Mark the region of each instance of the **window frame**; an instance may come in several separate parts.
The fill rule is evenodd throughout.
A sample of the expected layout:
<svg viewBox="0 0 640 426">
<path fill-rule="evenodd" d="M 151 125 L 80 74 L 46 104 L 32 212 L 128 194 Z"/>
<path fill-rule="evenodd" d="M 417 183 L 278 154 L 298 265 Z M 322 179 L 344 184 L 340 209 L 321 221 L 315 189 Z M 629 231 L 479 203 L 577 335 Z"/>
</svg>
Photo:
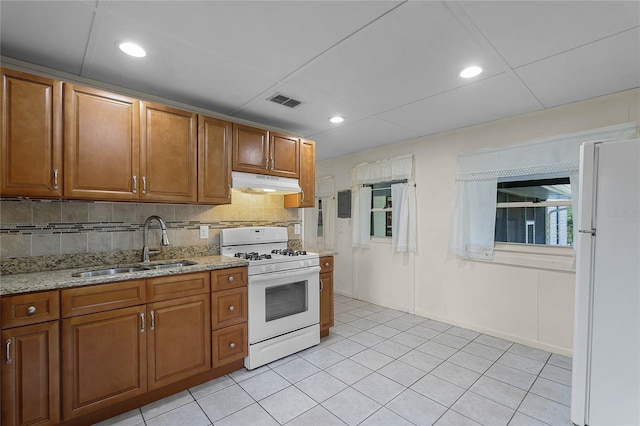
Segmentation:
<svg viewBox="0 0 640 426">
<path fill-rule="evenodd" d="M 392 239 L 392 229 L 391 225 L 392 221 L 392 216 L 391 193 L 388 197 L 387 203 L 388 207 L 381 208 L 379 207 L 373 207 L 374 199 L 373 193 L 377 190 L 391 190 L 391 186 L 397 184 L 403 184 L 408 182 L 408 179 L 399 179 L 401 180 L 382 181 L 369 184 L 363 184 L 363 187 L 370 187 L 372 191 L 370 214 L 370 233 L 369 235 L 372 241 L 387 242 L 391 243 Z M 385 212 L 385 235 L 383 236 L 373 234 L 374 217 L 374 213 L 378 213 L 380 212 Z M 386 184 L 385 186 L 376 188 L 373 186 L 382 185 Z"/>
</svg>

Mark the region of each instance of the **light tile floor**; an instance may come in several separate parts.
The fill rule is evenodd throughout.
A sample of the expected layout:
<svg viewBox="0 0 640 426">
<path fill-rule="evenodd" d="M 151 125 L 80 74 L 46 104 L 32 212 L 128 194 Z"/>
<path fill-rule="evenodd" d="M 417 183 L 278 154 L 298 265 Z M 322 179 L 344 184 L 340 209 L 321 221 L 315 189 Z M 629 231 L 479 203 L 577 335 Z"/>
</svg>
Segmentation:
<svg viewBox="0 0 640 426">
<path fill-rule="evenodd" d="M 570 392 L 572 359 L 432 320 L 337 295 L 335 299 L 335 326 L 319 345 L 251 371 L 243 369 L 137 409 L 104 421 L 101 425 L 268 425 L 433 425 L 570 425 Z"/>
</svg>

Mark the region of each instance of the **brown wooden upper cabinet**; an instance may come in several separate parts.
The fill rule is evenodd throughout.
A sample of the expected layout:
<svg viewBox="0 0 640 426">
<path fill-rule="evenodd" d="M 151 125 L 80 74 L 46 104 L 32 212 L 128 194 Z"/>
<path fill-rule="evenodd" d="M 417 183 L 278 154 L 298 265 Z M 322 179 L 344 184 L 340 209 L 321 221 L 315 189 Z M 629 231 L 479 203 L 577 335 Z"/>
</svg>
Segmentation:
<svg viewBox="0 0 640 426">
<path fill-rule="evenodd" d="M 140 137 L 140 173 L 142 177 L 140 199 L 150 201 L 177 202 L 186 202 L 195 203 L 197 199 L 197 114 L 157 104 L 146 102 L 141 102 Z"/>
<path fill-rule="evenodd" d="M 192 113 L 96 89 L 64 83 L 64 116 L 65 188 L 64 193 L 65 197 L 98 200 L 131 200 L 177 202 L 195 202 L 197 198 L 197 115 Z"/>
<path fill-rule="evenodd" d="M 232 123 L 211 117 L 199 115 L 198 120 L 198 203 L 227 204 L 231 203 L 231 173 L 232 151 Z"/>
<path fill-rule="evenodd" d="M 300 140 L 300 176 L 299 181 L 302 191 L 297 194 L 284 195 L 284 208 L 299 208 L 314 207 L 315 203 L 315 142 L 308 140 Z"/>
<path fill-rule="evenodd" d="M 63 195 L 62 174 L 62 82 L 2 68 L 1 105 L 1 154 L 0 169 L 1 181 L 0 194 L 4 196 L 59 197 Z"/>
<path fill-rule="evenodd" d="M 294 178 L 298 178 L 300 173 L 299 152 L 299 139 L 261 129 L 233 123 L 233 170 L 237 171 L 270 175 Z"/>
<path fill-rule="evenodd" d="M 65 160 L 64 195 L 71 198 L 118 200 L 138 200 L 141 186 L 141 178 L 139 169 L 140 127 L 139 100 L 96 89 L 64 83 L 64 156 Z"/>
</svg>

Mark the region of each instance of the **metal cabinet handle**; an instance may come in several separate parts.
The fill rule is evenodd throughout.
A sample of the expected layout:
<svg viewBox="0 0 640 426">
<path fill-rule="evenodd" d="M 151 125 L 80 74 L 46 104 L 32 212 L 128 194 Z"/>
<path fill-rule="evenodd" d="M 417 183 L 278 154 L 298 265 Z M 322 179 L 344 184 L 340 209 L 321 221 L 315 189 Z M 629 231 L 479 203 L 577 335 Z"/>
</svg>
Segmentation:
<svg viewBox="0 0 640 426">
<path fill-rule="evenodd" d="M 29 306 L 27 309 L 27 314 L 29 315 L 33 315 L 35 314 L 37 310 L 35 306 Z"/>
<path fill-rule="evenodd" d="M 229 345 L 229 346 L 231 349 L 235 348 L 236 344 L 235 346 L 235 343 L 231 342 Z"/>
<path fill-rule="evenodd" d="M 301 189 L 301 201 L 304 202 L 305 200 L 304 191 L 305 190 Z"/>
<path fill-rule="evenodd" d="M 231 184 L 228 184 L 228 191 L 227 198 L 231 198 Z"/>
<path fill-rule="evenodd" d="M 229 311 L 234 311 L 235 309 L 236 308 L 232 305 L 228 307 Z"/>
<path fill-rule="evenodd" d="M 144 313 L 140 313 L 141 323 L 141 328 L 140 332 L 143 333 L 144 333 L 145 329 L 145 315 Z"/>
<path fill-rule="evenodd" d="M 154 330 L 155 328 L 155 317 L 153 309 L 150 313 L 151 319 L 151 325 L 150 330 Z"/>
<path fill-rule="evenodd" d="M 322 279 L 320 279 L 320 291 L 323 291 L 324 283 Z"/>
<path fill-rule="evenodd" d="M 233 282 L 234 281 L 234 277 L 233 276 L 229 276 L 228 279 L 229 282 Z"/>
<path fill-rule="evenodd" d="M 11 339 L 8 339 L 6 342 L 6 364 L 11 364 L 12 362 L 10 354 L 10 351 Z"/>
<path fill-rule="evenodd" d="M 326 262 L 325 265 L 326 266 L 328 266 L 326 267 L 330 266 L 330 262 Z"/>
<path fill-rule="evenodd" d="M 133 191 L 132 191 L 133 193 L 137 193 L 137 176 L 134 175 L 133 178 Z"/>
<path fill-rule="evenodd" d="M 53 188 L 54 190 L 58 190 L 59 189 L 58 184 L 58 173 L 59 173 L 58 169 L 53 169 L 53 181 L 54 179 Z"/>
<path fill-rule="evenodd" d="M 146 176 L 143 176 L 142 179 L 143 186 L 142 193 L 145 194 L 147 193 L 147 183 Z"/>
</svg>

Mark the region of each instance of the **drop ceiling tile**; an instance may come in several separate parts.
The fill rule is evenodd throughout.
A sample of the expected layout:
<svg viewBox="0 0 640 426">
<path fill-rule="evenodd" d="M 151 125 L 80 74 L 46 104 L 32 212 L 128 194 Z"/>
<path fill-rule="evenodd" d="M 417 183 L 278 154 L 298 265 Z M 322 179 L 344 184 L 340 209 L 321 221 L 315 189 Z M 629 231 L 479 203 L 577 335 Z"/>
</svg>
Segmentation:
<svg viewBox="0 0 640 426">
<path fill-rule="evenodd" d="M 315 94 L 289 84 L 281 83 L 251 101 L 240 110 L 232 113 L 233 116 L 282 128 L 303 135 L 314 134 L 337 127 L 327 119 L 334 115 L 344 116 L 349 123 L 363 119 L 366 115 L 351 108 L 339 104 L 334 101 Z M 281 94 L 303 102 L 293 109 L 266 100 L 276 94 Z"/>
<path fill-rule="evenodd" d="M 334 48 L 330 52 L 291 77 L 290 81 L 305 88 L 325 94 L 370 114 L 374 114 L 463 85 L 468 82 L 458 77 L 458 72 L 470 63 L 481 63 L 485 69 L 485 76 L 491 76 L 504 71 L 501 61 L 490 51 L 485 50 L 450 11 L 444 2 L 418 2 L 405 3 Z"/>
<path fill-rule="evenodd" d="M 275 78 L 282 78 L 363 26 L 398 5 L 400 1 L 378 1 L 356 2 L 334 1 L 291 2 L 285 1 L 237 1 L 155 2 L 151 8 L 148 1 L 115 1 L 110 3 L 110 10 L 160 31 L 170 31 L 174 36 L 200 48 L 261 71 Z"/>
<path fill-rule="evenodd" d="M 419 136 L 420 134 L 376 118 L 367 118 L 357 122 L 347 123 L 340 125 L 334 129 L 308 137 L 316 142 L 316 159 L 319 161 L 364 150 L 374 148 L 393 143 L 412 139 Z"/>
<path fill-rule="evenodd" d="M 563 52 L 640 25 L 640 1 L 607 1 L 468 1 L 459 3 L 471 19 L 510 65 L 514 68 Z"/>
<path fill-rule="evenodd" d="M 640 27 L 625 32 L 565 53 L 526 66 L 516 71 L 523 81 L 546 107 L 550 107 L 632 88 L 640 87 Z"/>
<path fill-rule="evenodd" d="M 92 2 L 67 1 L 61 2 L 37 1 L 0 1 L 0 47 L 2 55 L 28 62 L 45 66 L 62 71 L 79 75 L 81 69 L 88 39 L 95 13 Z"/>
<path fill-rule="evenodd" d="M 101 30 L 99 39 L 95 44 L 95 51 L 87 57 L 84 72 L 86 77 L 154 95 L 223 113 L 236 109 L 258 94 L 277 82 L 246 67 L 203 51 L 198 48 L 167 36 L 162 32 L 144 27 L 137 23 L 112 14 L 105 21 Z M 147 56 L 143 58 L 132 58 L 119 51 L 117 44 L 124 40 L 133 40 L 141 44 L 147 51 Z"/>
<path fill-rule="evenodd" d="M 432 134 L 516 115 L 541 109 L 541 106 L 517 77 L 512 74 L 505 73 L 463 87 L 385 112 L 378 117 L 403 127 L 413 129 L 423 135 Z"/>
</svg>

